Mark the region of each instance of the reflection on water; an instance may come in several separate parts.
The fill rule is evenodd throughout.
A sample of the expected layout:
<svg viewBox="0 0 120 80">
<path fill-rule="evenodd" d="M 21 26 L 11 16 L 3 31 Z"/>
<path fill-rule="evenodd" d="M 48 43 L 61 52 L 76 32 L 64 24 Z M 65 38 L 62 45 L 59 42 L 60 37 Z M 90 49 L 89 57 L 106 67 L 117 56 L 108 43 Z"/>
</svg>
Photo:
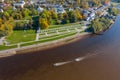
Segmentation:
<svg viewBox="0 0 120 80">
<path fill-rule="evenodd" d="M 116 21 L 112 28 L 107 31 L 102 34 L 104 35 L 91 35 L 79 41 L 51 49 L 50 49 L 43 51 L 39 51 L 32 53 L 21 55 L 12 56 L 7 58 L 0 59 L 0 80 L 120 80 L 120 55 L 120 16 L 119 16 Z"/>
</svg>

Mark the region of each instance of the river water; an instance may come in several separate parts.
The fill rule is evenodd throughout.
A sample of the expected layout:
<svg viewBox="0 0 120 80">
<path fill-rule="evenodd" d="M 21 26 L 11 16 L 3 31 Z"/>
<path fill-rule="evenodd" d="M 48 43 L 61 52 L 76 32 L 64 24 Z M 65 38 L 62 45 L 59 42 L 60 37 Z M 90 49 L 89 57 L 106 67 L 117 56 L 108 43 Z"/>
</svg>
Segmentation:
<svg viewBox="0 0 120 80">
<path fill-rule="evenodd" d="M 54 48 L 42 51 L 38 51 L 33 53 L 24 54 L 24 55 L 21 54 L 5 58 L 1 58 L 0 61 L 0 80 L 120 80 L 120 16 L 118 16 L 116 21 L 112 28 L 111 28 L 107 31 L 102 34 L 104 35 L 90 35 L 83 39 L 72 43 Z"/>
</svg>

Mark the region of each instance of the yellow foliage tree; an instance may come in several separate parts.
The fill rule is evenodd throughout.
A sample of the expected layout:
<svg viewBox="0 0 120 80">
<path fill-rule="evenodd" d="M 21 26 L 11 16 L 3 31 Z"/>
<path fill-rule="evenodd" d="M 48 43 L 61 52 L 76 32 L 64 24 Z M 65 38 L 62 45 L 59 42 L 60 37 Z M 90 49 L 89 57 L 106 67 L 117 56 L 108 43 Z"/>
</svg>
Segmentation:
<svg viewBox="0 0 120 80">
<path fill-rule="evenodd" d="M 40 18 L 39 21 L 39 25 L 41 29 L 48 29 L 49 27 L 49 25 L 46 19 L 44 18 Z"/>
<path fill-rule="evenodd" d="M 4 22 L 2 21 L 4 20 L 0 19 L 0 30 L 6 32 L 8 34 L 12 32 L 13 30 L 14 25 L 14 21 L 13 18 L 8 18 L 10 19 Z"/>
<path fill-rule="evenodd" d="M 77 20 L 82 20 L 82 16 L 80 12 L 77 10 L 76 11 Z"/>
</svg>

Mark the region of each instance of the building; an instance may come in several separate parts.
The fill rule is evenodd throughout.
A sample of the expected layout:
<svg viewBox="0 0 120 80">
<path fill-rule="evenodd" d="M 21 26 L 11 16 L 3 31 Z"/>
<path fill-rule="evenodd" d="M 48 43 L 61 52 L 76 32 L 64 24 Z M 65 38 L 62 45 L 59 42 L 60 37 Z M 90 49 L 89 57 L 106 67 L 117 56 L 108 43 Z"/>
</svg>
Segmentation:
<svg viewBox="0 0 120 80">
<path fill-rule="evenodd" d="M 39 7 L 37 9 L 38 13 L 42 12 L 44 9 L 45 8 Z"/>
<path fill-rule="evenodd" d="M 19 2 L 16 3 L 12 5 L 14 6 L 17 7 L 19 7 L 23 8 L 25 4 L 25 2 L 23 1 Z"/>
<path fill-rule="evenodd" d="M 61 6 L 59 5 L 54 5 L 53 8 L 54 8 L 56 13 L 58 14 L 61 13 L 65 13 L 66 12 L 64 8 L 63 8 L 61 4 Z"/>
<path fill-rule="evenodd" d="M 0 12 L 3 13 L 4 12 L 3 9 L 0 9 Z"/>
</svg>

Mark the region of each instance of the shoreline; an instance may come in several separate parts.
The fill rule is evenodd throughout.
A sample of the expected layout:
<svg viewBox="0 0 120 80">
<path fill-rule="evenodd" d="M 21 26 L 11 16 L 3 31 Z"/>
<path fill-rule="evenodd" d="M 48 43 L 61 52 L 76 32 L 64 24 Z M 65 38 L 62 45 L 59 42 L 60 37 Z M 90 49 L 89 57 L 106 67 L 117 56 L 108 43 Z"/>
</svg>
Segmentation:
<svg viewBox="0 0 120 80">
<path fill-rule="evenodd" d="M 48 42 L 40 43 L 31 45 L 18 48 L 16 48 L 5 50 L 0 51 L 0 58 L 7 57 L 19 54 L 27 54 L 33 52 L 45 50 L 50 49 L 56 47 L 57 47 L 71 43 L 73 43 L 74 42 L 82 39 L 86 37 L 85 36 L 92 34 L 91 32 L 84 32 L 82 33 L 78 33 L 74 35 L 67 37 L 52 41 Z M 110 29 L 114 23 L 112 23 L 107 30 L 103 31 L 104 32 Z"/>
<path fill-rule="evenodd" d="M 48 42 L 37 44 L 32 45 L 19 48 L 16 48 L 5 50 L 0 51 L 0 58 L 7 57 L 19 54 L 27 54 L 33 52 L 45 50 L 50 49 L 56 47 L 57 47 L 71 43 L 72 43 L 79 40 L 84 38 L 86 36 L 92 33 L 88 32 L 85 32 L 83 33 L 79 33 L 75 34 L 75 35 L 60 39 Z"/>
</svg>

